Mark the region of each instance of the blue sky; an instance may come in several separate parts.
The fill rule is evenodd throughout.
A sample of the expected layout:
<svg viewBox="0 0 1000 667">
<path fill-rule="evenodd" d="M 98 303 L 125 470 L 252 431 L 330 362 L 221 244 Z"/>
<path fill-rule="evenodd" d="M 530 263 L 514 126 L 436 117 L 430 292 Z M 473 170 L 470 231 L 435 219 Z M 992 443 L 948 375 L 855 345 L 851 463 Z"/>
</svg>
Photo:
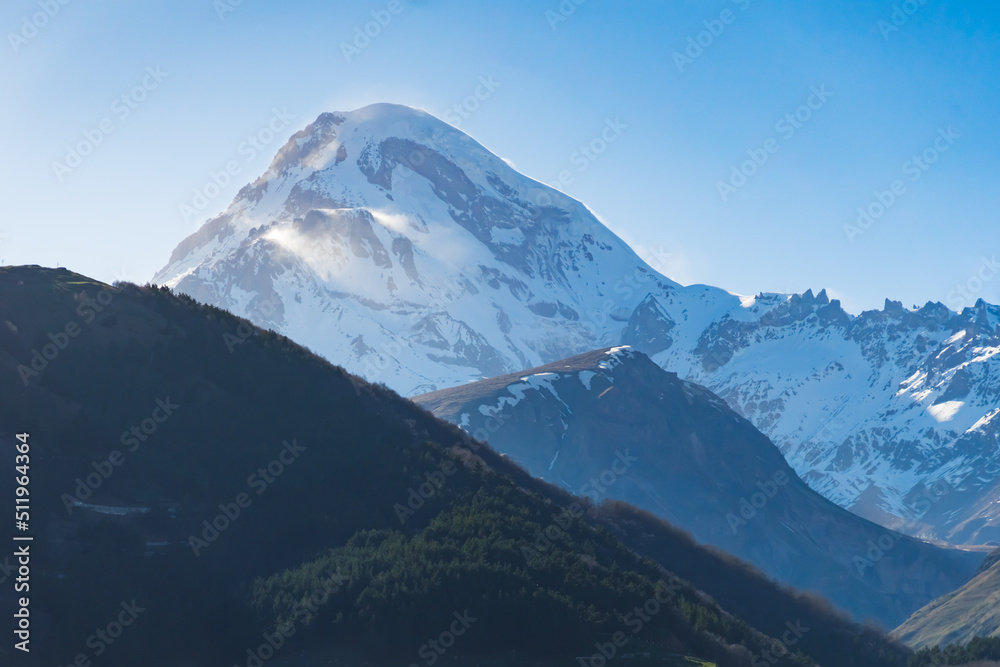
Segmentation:
<svg viewBox="0 0 1000 667">
<path fill-rule="evenodd" d="M 954 308 L 981 298 L 1000 303 L 1000 226 L 997 218 L 1000 168 L 1000 10 L 995 3 L 938 1 L 810 3 L 754 0 L 642 2 L 512 0 L 472 2 L 422 0 L 331 2 L 242 0 L 40 1 L 9 0 L 0 11 L 0 90 L 0 258 L 6 264 L 59 264 L 104 280 L 149 280 L 179 241 L 228 204 L 237 189 L 263 171 L 281 143 L 322 111 L 349 110 L 380 101 L 408 104 L 452 120 L 519 170 L 579 198 L 656 267 L 680 282 L 713 284 L 742 294 L 826 288 L 853 311 L 881 306 L 886 296 L 910 306 L 937 299 Z M 240 172 L 192 218 L 181 213 L 231 160 Z M 608 120 L 627 127 L 600 153 L 585 157 L 578 150 L 598 138 Z M 387 23 L 364 48 L 344 53 L 374 12 Z M 98 145 L 74 167 L 65 170 L 68 146 L 91 140 Z M 463 114 L 455 112 L 485 79 L 494 83 Z"/>
</svg>

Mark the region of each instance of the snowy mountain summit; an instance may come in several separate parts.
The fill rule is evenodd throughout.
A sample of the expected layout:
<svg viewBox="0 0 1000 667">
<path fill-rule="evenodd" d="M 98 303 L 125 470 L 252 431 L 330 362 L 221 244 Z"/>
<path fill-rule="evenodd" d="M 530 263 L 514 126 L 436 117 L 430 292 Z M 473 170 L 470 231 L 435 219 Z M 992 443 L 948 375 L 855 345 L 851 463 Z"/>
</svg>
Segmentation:
<svg viewBox="0 0 1000 667">
<path fill-rule="evenodd" d="M 405 106 L 377 104 L 349 113 L 327 113 L 287 141 L 263 176 L 241 190 L 228 209 L 182 242 L 154 279 L 279 331 L 352 371 L 411 395 L 533 366 L 613 342 L 631 311 L 647 293 L 665 295 L 679 286 L 655 272 L 580 203 L 518 173 L 459 130 L 423 112 Z"/>
<path fill-rule="evenodd" d="M 423 112 L 405 106 L 378 104 L 347 113 L 325 113 L 283 145 L 266 173 L 240 191 L 228 209 L 179 244 L 154 280 L 282 333 L 351 371 L 411 396 L 546 364 L 602 347 L 629 344 L 680 377 L 709 387 L 774 441 L 803 480 L 834 501 L 876 521 L 915 534 L 961 542 L 1000 541 L 1000 308 L 981 302 L 957 314 L 939 303 L 911 310 L 887 299 L 885 309 L 851 316 L 825 294 L 739 296 L 703 284 L 683 287 L 656 272 L 579 202 L 521 174 L 459 130 Z"/>
</svg>

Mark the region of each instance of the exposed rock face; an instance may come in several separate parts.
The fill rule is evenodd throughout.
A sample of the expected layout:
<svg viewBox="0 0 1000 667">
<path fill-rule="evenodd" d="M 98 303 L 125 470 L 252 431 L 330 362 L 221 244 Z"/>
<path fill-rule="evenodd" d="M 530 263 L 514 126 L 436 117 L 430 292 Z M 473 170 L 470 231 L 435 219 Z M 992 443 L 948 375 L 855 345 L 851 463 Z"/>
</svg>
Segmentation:
<svg viewBox="0 0 1000 667">
<path fill-rule="evenodd" d="M 649 295 L 636 308 L 630 317 L 622 338 L 622 343 L 651 356 L 667 350 L 674 343 L 669 333 L 677 325 L 662 308 L 653 296 Z"/>
</svg>

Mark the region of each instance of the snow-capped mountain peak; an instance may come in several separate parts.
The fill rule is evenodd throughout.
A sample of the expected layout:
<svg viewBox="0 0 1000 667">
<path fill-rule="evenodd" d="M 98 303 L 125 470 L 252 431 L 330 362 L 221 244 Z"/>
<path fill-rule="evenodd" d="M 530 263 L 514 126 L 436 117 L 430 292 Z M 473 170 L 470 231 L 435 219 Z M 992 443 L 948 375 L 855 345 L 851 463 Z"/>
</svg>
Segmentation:
<svg viewBox="0 0 1000 667">
<path fill-rule="evenodd" d="M 154 279 L 282 332 L 357 373 L 410 394 L 515 370 L 615 341 L 620 324 L 647 293 L 666 295 L 680 286 L 656 273 L 579 202 L 519 173 L 461 131 L 421 111 L 400 105 L 378 104 L 347 113 L 325 113 L 287 141 L 262 177 L 242 189 L 227 210 L 182 242 Z"/>
</svg>

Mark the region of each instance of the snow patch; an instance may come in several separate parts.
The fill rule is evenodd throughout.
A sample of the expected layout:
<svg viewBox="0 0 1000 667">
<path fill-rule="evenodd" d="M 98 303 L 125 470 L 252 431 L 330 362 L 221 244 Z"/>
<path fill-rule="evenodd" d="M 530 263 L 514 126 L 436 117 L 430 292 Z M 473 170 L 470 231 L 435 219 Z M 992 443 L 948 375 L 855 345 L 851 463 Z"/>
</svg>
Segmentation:
<svg viewBox="0 0 1000 667">
<path fill-rule="evenodd" d="M 958 412 L 964 405 L 964 401 L 950 401 L 930 406 L 929 406 L 926 411 L 939 422 L 945 422 L 950 421 L 955 417 Z"/>
<path fill-rule="evenodd" d="M 966 332 L 967 331 L 963 330 L 956 333 L 945 341 L 944 340 L 944 345 L 950 345 L 963 340 L 966 336 Z"/>
<path fill-rule="evenodd" d="M 987 414 L 980 419 L 971 427 L 965 433 L 969 433 L 980 429 L 984 429 L 1000 412 L 1000 408 L 997 408 Z"/>
<path fill-rule="evenodd" d="M 519 382 L 507 386 L 506 389 L 510 396 L 501 396 L 495 406 L 484 404 L 480 405 L 478 409 L 481 414 L 487 417 L 495 417 L 507 406 L 515 406 L 523 400 L 529 390 L 536 390 L 542 393 L 547 392 L 563 404 L 563 408 L 568 412 L 572 413 L 571 409 L 562 401 L 552 383 L 561 378 L 560 374 L 548 372 L 522 377 Z"/>
</svg>

